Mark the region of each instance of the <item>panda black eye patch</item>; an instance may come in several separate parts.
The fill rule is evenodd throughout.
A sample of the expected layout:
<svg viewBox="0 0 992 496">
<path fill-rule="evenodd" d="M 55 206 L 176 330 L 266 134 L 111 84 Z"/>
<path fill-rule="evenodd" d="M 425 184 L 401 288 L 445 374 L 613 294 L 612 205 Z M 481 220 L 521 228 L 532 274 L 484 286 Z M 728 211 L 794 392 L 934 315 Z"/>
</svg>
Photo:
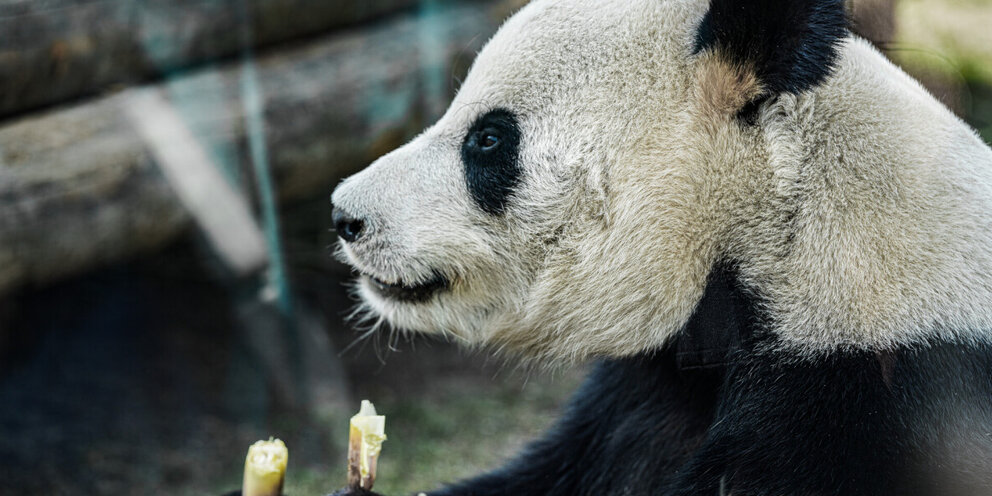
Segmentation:
<svg viewBox="0 0 992 496">
<path fill-rule="evenodd" d="M 520 181 L 521 171 L 518 162 L 521 133 L 516 116 L 508 110 L 498 108 L 479 116 L 469 129 L 462 144 L 461 153 L 468 189 L 473 199 L 482 210 L 491 215 L 499 215 L 503 213 L 508 199 Z"/>
</svg>

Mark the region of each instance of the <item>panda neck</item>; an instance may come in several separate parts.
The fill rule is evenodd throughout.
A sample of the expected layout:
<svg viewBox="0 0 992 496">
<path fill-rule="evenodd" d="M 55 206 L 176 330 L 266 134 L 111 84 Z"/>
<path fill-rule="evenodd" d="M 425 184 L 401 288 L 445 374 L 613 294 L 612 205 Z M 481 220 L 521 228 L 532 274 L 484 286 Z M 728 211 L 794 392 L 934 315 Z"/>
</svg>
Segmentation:
<svg viewBox="0 0 992 496">
<path fill-rule="evenodd" d="M 934 341 L 992 341 L 992 162 L 992 151 L 965 125 L 912 80 L 863 41 L 851 38 L 844 43 L 835 75 L 813 93 L 780 97 L 763 108 L 758 122 L 765 152 L 749 176 L 736 185 L 740 195 L 729 218 L 728 251 L 738 261 L 743 282 L 762 296 L 773 329 L 786 345 L 810 351 L 844 348 L 881 349 Z"/>
</svg>

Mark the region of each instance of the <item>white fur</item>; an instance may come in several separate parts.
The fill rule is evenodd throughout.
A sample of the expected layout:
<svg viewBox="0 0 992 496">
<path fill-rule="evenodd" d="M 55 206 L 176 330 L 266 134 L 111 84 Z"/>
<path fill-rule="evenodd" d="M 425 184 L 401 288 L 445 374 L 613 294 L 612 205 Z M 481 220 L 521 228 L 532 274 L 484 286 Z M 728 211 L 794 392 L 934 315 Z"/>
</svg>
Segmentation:
<svg viewBox="0 0 992 496">
<path fill-rule="evenodd" d="M 536 357 L 576 359 L 592 355 L 624 356 L 661 345 L 684 325 L 701 296 L 709 270 L 722 259 L 736 262 L 750 287 L 765 299 L 773 326 L 786 342 L 807 353 L 842 347 L 870 348 L 923 342 L 929 339 L 988 339 L 992 321 L 992 152 L 960 121 L 866 43 L 851 37 L 842 44 L 836 71 L 825 84 L 803 95 L 781 97 L 761 108 L 758 126 L 741 126 L 729 111 L 759 88 L 745 68 L 726 67 L 715 53 L 692 54 L 692 41 L 707 0 L 537 0 L 512 17 L 482 51 L 446 115 L 422 135 L 347 180 L 334 192 L 334 204 L 369 220 L 370 235 L 342 249 L 346 259 L 362 271 L 388 281 L 426 281 L 435 269 L 454 280 L 451 289 L 425 303 L 409 304 L 383 299 L 364 281 L 359 288 L 367 309 L 400 329 L 449 333 L 468 343 L 486 343 Z M 468 194 L 459 152 L 464 133 L 479 114 L 496 107 L 509 108 L 521 118 L 523 180 L 501 217 L 482 213 Z"/>
<path fill-rule="evenodd" d="M 783 99 L 765 115 L 771 125 L 766 137 L 772 144 L 792 138 L 799 146 L 777 158 L 781 168 L 792 168 L 786 176 L 797 178 L 784 200 L 795 212 L 791 246 L 778 246 L 770 225 L 751 233 L 740 232 L 740 256 L 748 261 L 748 272 L 757 288 L 767 298 L 780 334 L 802 348 L 831 348 L 839 345 L 865 348 L 917 343 L 930 339 L 988 340 L 992 325 L 992 152 L 971 130 L 913 80 L 860 39 L 846 40 L 835 76 L 811 94 Z"/>
</svg>

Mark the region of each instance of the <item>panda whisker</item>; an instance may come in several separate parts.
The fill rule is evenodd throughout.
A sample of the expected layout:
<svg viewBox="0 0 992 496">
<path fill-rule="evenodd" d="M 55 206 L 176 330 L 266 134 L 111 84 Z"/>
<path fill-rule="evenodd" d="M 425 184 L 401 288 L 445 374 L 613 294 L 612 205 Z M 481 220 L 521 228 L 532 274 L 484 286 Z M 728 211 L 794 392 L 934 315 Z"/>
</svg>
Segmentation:
<svg viewBox="0 0 992 496">
<path fill-rule="evenodd" d="M 402 333 L 398 332 L 396 329 L 391 327 L 390 330 L 387 342 L 387 346 L 388 350 L 392 352 L 396 352 L 400 351 L 398 345 Z"/>
<path fill-rule="evenodd" d="M 367 339 L 376 333 L 377 329 L 373 326 L 360 331 L 362 332 L 355 338 L 344 348 L 339 352 L 339 356 L 342 356 L 352 349 L 355 346 L 360 343 L 365 343 Z"/>
</svg>

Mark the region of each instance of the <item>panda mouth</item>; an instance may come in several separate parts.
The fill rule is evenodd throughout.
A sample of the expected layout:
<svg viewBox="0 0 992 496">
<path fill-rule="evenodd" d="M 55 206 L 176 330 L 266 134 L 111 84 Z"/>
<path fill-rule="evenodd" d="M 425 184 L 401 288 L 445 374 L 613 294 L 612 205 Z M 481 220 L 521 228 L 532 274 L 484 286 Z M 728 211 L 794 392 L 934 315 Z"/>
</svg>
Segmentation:
<svg viewBox="0 0 992 496">
<path fill-rule="evenodd" d="M 447 278 L 435 271 L 432 278 L 422 283 L 414 284 L 409 284 L 403 281 L 399 281 L 395 283 L 388 283 L 366 273 L 365 277 L 371 282 L 371 286 L 377 293 L 383 297 L 400 301 L 414 303 L 424 302 L 440 291 L 447 288 L 450 284 Z"/>
</svg>

